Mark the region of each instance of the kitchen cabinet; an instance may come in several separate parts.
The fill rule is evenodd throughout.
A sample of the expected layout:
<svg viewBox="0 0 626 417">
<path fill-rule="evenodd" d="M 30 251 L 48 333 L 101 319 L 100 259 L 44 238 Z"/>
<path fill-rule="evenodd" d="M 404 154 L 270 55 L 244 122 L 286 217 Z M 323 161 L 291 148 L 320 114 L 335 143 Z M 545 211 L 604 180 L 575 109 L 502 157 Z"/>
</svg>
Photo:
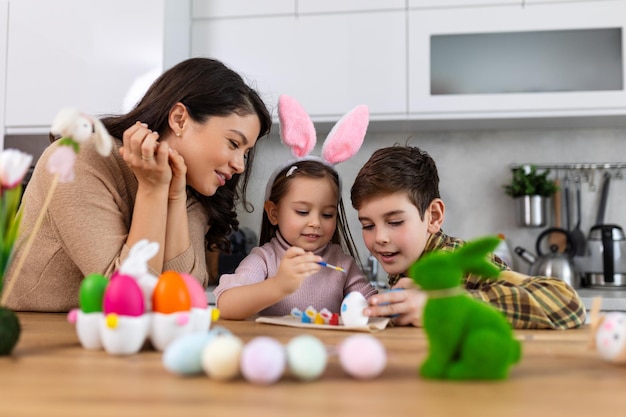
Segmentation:
<svg viewBox="0 0 626 417">
<path fill-rule="evenodd" d="M 316 13 L 341 12 L 364 12 L 390 10 L 405 10 L 405 0 L 387 0 L 385 1 L 375 0 L 297 0 L 298 14 Z"/>
<path fill-rule="evenodd" d="M 410 10 L 408 31 L 409 105 L 409 117 L 417 119 L 427 118 L 444 119 L 551 117 L 567 116 L 626 115 L 626 91 L 624 85 L 624 31 L 626 27 L 626 1 L 605 1 L 545 5 L 521 8 L 494 7 L 439 10 Z"/>
<path fill-rule="evenodd" d="M 539 5 L 544 4 L 567 3 L 598 3 L 616 1 L 623 1 L 621 0 L 523 0 L 525 6 Z"/>
<path fill-rule="evenodd" d="M 162 71 L 164 55 L 164 0 L 111 0 L 104 2 L 73 0 L 10 0 L 8 26 L 8 43 L 6 49 L 6 68 L 5 133 L 46 133 L 60 107 L 71 106 L 94 115 L 121 112 L 129 90 L 140 77 Z"/>
<path fill-rule="evenodd" d="M 283 15 L 292 15 L 345 12 L 362 12 L 382 10 L 396 10 L 405 8 L 405 0 L 389 0 L 382 2 L 378 0 L 265 0 L 261 2 L 257 0 L 193 0 L 192 12 L 195 19 L 213 19 L 243 17 L 257 17 Z"/>
<path fill-rule="evenodd" d="M 503 6 L 511 5 L 512 6 L 523 7 L 540 4 L 568 3 L 593 2 L 599 2 L 614 1 L 612 0 L 408 0 L 408 9 L 421 8 L 444 8 L 467 7 Z M 614 0 L 618 2 L 622 0 Z"/>
<path fill-rule="evenodd" d="M 261 1 L 255 0 L 192 0 L 192 15 L 194 19 L 207 19 L 242 17 L 245 16 L 250 17 L 255 16 L 257 17 L 275 15 L 295 14 L 296 10 L 296 0 L 265 0 Z"/>
<path fill-rule="evenodd" d="M 217 57 L 250 80 L 259 90 L 270 107 L 274 109 L 279 95 L 284 93 L 294 96 L 317 121 L 333 121 L 358 104 L 368 104 L 373 118 L 386 118 L 391 114 L 404 114 L 406 109 L 406 15 L 403 9 L 372 12 L 305 14 L 294 16 L 242 17 L 234 19 L 196 19 L 194 14 L 192 29 L 192 55 Z"/>
<path fill-rule="evenodd" d="M 510 5 L 521 6 L 524 0 L 408 0 L 408 5 L 409 9 L 420 8 L 442 8 L 465 7 L 501 6 Z"/>
</svg>

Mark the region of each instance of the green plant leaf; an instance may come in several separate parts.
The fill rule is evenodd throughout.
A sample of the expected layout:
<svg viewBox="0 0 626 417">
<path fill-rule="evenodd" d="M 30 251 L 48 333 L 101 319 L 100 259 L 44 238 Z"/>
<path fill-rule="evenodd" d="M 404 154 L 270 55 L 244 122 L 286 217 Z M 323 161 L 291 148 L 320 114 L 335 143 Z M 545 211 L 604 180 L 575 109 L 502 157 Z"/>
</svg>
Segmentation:
<svg viewBox="0 0 626 417">
<path fill-rule="evenodd" d="M 537 166 L 531 165 L 527 173 L 524 167 L 519 167 L 512 170 L 512 179 L 510 183 L 503 186 L 506 194 L 514 198 L 527 195 L 538 195 L 548 197 L 554 194 L 558 188 L 554 181 L 549 178 L 550 170 L 548 169 L 541 173 L 537 173 Z"/>
<path fill-rule="evenodd" d="M 7 189 L 3 190 L 0 200 L 0 231 L 1 235 L 0 244 L 0 292 L 3 286 L 4 276 L 12 254 L 13 248 L 19 232 L 19 226 L 21 219 L 21 212 L 18 210 L 22 192 L 21 184 L 11 189 Z"/>
</svg>

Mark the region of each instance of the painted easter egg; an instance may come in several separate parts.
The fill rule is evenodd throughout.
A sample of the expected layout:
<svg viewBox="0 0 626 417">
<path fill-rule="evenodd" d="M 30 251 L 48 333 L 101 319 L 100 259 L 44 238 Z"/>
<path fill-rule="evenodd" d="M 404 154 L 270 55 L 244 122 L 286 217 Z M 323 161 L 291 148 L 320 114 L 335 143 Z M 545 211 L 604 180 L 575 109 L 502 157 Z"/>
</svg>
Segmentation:
<svg viewBox="0 0 626 417">
<path fill-rule="evenodd" d="M 626 314 L 619 312 L 610 312 L 605 314 L 603 319 L 595 334 L 595 342 L 596 348 L 601 357 L 608 361 L 616 363 L 626 363 Z"/>
<path fill-rule="evenodd" d="M 320 377 L 326 368 L 328 355 L 325 347 L 319 339 L 310 335 L 299 335 L 290 340 L 286 347 L 287 361 L 290 372 L 297 378 L 306 381 L 314 380 Z"/>
<path fill-rule="evenodd" d="M 103 310 L 105 314 L 115 313 L 121 316 L 141 316 L 145 311 L 143 294 L 137 282 L 131 276 L 119 274 L 114 279 L 110 280 L 105 290 L 103 298 Z"/>
<path fill-rule="evenodd" d="M 208 306 L 208 302 L 206 294 L 203 288 L 200 284 L 192 275 L 185 273 L 180 273 L 180 275 L 183 279 L 189 293 L 192 307 L 197 308 L 204 309 Z"/>
<path fill-rule="evenodd" d="M 184 311 L 189 311 L 191 308 L 191 298 L 184 280 L 179 273 L 172 271 L 166 271 L 160 275 L 157 283 L 154 289 L 153 296 L 153 311 L 166 314 Z"/>
<path fill-rule="evenodd" d="M 171 342 L 164 351 L 162 359 L 164 367 L 170 372 L 181 375 L 192 375 L 203 373 L 202 360 L 202 355 L 205 347 L 215 338 L 221 335 L 231 334 L 227 329 L 220 327 L 208 332 L 189 333 L 181 336 Z"/>
<path fill-rule="evenodd" d="M 263 385 L 268 385 L 278 381 L 284 372 L 286 365 L 286 355 L 284 347 L 275 339 L 265 336 L 260 336 L 253 339 L 245 345 L 242 351 L 240 360 L 241 372 L 245 379 L 253 383 Z"/>
<path fill-rule="evenodd" d="M 240 375 L 240 359 L 244 344 L 240 338 L 231 334 L 226 334 L 212 339 L 204 348 L 202 355 L 202 367 L 204 371 L 210 378 L 221 381 L 231 380 Z"/>
<path fill-rule="evenodd" d="M 85 276 L 81 283 L 79 291 L 79 302 L 80 310 L 86 313 L 102 312 L 103 308 L 103 299 L 104 293 L 109 281 L 104 275 L 96 273 Z"/>
<path fill-rule="evenodd" d="M 376 377 L 381 374 L 385 367 L 387 358 L 386 351 L 381 342 L 373 336 L 368 334 L 361 334 L 351 336 L 344 340 L 338 347 L 339 362 L 346 373 L 355 378 L 360 379 L 371 379 Z"/>
<path fill-rule="evenodd" d="M 360 292 L 354 291 L 347 294 L 342 301 L 340 313 L 342 321 L 344 326 L 356 327 L 357 326 L 363 326 L 367 325 L 369 318 L 363 314 L 363 310 L 368 307 L 368 302 Z"/>
</svg>

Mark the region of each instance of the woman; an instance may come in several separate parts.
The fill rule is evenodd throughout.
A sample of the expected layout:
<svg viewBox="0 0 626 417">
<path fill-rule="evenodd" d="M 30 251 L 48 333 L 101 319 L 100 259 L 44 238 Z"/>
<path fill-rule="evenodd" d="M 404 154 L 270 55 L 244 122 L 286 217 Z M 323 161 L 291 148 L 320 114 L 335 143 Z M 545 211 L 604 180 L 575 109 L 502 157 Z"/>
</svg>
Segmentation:
<svg viewBox="0 0 626 417">
<path fill-rule="evenodd" d="M 241 77 L 218 61 L 206 58 L 191 58 L 173 67 L 157 79 L 134 109 L 123 115 L 106 117 L 101 120 L 116 142 L 112 155 L 102 158 L 91 142 L 81 147 L 75 166 L 75 180 L 59 184 L 19 277 L 8 276 L 16 281 L 8 300 L 8 307 L 18 311 L 66 311 L 77 306 L 80 281 L 89 273 L 102 273 L 108 276 L 120 266 L 133 244 L 142 239 L 158 242 L 160 250 L 149 262 L 150 273 L 158 276 L 162 271 L 171 270 L 189 273 L 206 286 L 208 279 L 205 253 L 207 249 L 229 250 L 227 235 L 238 225 L 234 204 L 245 192 L 257 140 L 269 133 L 272 118 L 258 93 L 244 83 Z M 25 192 L 22 205 L 23 217 L 21 233 L 13 259 L 18 259 L 49 189 L 53 177 L 44 168 L 57 143 L 53 143 L 42 155 Z"/>
</svg>

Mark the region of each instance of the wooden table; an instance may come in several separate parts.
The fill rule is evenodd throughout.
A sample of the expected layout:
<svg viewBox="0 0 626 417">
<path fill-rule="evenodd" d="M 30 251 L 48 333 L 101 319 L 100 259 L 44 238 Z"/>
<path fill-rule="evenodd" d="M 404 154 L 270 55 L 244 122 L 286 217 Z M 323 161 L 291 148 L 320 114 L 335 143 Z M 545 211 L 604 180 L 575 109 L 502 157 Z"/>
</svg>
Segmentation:
<svg viewBox="0 0 626 417">
<path fill-rule="evenodd" d="M 160 352 L 145 350 L 133 356 L 112 356 L 102 351 L 86 351 L 79 345 L 73 326 L 66 322 L 65 314 L 21 313 L 22 336 L 12 356 L 0 358 L 0 416 L 105 416 L 110 417 L 133 416 L 272 416 L 435 416 L 602 416 L 623 414 L 626 403 L 626 367 L 605 362 L 587 347 L 588 329 L 564 331 L 517 331 L 523 342 L 523 360 L 514 368 L 508 380 L 496 382 L 453 382 L 424 380 L 418 376 L 417 368 L 427 353 L 427 342 L 421 328 L 389 328 L 376 334 L 388 351 L 388 365 L 380 377 L 369 381 L 356 380 L 344 374 L 335 357 L 331 357 L 326 372 L 320 380 L 304 383 L 285 376 L 278 383 L 268 386 L 257 386 L 240 379 L 227 383 L 213 381 L 206 376 L 182 377 L 167 372 L 162 365 Z M 354 332 L 301 329 L 245 321 L 241 322 L 220 320 L 217 324 L 227 328 L 246 342 L 259 335 L 268 335 L 285 344 L 294 336 L 307 332 L 320 338 L 326 345 L 335 346 Z"/>
</svg>

